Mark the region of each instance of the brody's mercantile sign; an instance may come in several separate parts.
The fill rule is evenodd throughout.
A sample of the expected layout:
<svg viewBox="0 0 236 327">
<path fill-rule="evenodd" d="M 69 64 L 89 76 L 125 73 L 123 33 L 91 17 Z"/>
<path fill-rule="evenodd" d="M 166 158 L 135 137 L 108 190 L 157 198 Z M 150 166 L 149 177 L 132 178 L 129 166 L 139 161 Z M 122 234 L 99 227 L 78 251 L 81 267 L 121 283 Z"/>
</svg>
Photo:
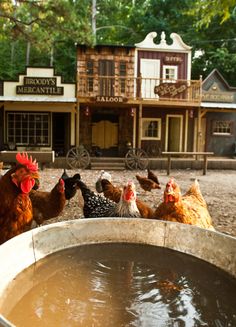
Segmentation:
<svg viewBox="0 0 236 327">
<path fill-rule="evenodd" d="M 16 93 L 19 94 L 25 94 L 46 95 L 63 95 L 64 93 L 64 88 L 62 87 L 58 87 L 57 84 L 57 79 L 53 77 L 47 78 L 49 77 L 24 77 L 23 84 L 24 85 L 20 85 L 16 86 Z"/>
</svg>

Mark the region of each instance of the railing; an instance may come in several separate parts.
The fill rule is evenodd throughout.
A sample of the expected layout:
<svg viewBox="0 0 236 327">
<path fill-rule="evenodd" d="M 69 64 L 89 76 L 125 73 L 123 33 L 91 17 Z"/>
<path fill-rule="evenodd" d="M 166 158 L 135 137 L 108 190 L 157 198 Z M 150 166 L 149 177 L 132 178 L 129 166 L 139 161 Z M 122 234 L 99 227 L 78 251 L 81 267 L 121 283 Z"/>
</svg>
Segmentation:
<svg viewBox="0 0 236 327">
<path fill-rule="evenodd" d="M 103 97 L 121 97 L 128 100 L 149 100 L 166 101 L 201 102 L 201 80 L 172 80 L 151 78 L 114 76 L 80 75 L 78 79 L 77 88 L 78 96 L 79 98 L 88 97 L 92 98 Z"/>
</svg>

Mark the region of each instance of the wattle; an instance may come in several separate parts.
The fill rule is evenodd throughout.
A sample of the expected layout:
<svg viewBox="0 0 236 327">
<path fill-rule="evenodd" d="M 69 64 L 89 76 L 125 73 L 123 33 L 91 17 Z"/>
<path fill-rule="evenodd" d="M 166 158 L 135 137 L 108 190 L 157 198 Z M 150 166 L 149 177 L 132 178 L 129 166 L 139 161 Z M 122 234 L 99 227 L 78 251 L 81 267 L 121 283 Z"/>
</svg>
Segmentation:
<svg viewBox="0 0 236 327">
<path fill-rule="evenodd" d="M 33 187 L 35 183 L 35 180 L 33 179 L 27 179 L 22 182 L 21 183 L 21 191 L 24 193 L 29 193 Z"/>
</svg>

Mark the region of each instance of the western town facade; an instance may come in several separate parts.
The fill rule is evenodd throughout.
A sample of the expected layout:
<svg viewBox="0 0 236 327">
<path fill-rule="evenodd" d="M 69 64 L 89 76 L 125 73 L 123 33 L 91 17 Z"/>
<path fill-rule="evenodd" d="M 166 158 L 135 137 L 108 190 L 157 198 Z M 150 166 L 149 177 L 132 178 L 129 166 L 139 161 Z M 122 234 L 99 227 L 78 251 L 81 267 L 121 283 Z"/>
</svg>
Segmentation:
<svg viewBox="0 0 236 327">
<path fill-rule="evenodd" d="M 18 81 L 3 81 L 0 86 L 0 125 L 1 129 L 0 140 L 0 149 L 39 150 L 55 150 L 58 156 L 65 156 L 71 147 L 83 145 L 92 155 L 108 157 L 124 157 L 129 147 L 142 148 L 151 157 L 156 157 L 165 151 L 212 151 L 217 155 L 228 156 L 233 154 L 236 134 L 235 125 L 236 96 L 235 88 L 231 88 L 216 70 L 204 81 L 191 79 L 191 47 L 185 44 L 178 34 L 171 33 L 172 44 L 167 43 L 165 33 L 161 32 L 159 44 L 154 43 L 157 33 L 153 32 L 148 34 L 144 40 L 132 46 L 97 45 L 93 49 L 83 45 L 77 45 L 77 69 L 76 84 L 63 83 L 61 76 L 55 75 L 54 68 L 36 67 L 27 67 L 26 72 L 19 75 Z"/>
</svg>

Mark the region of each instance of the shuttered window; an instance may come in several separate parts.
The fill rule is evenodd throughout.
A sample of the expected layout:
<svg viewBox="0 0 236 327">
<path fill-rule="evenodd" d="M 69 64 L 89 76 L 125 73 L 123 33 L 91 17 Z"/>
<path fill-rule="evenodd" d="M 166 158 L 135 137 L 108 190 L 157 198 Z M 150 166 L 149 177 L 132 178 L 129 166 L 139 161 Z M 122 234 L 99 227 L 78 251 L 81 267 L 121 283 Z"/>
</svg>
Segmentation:
<svg viewBox="0 0 236 327">
<path fill-rule="evenodd" d="M 126 62 L 122 61 L 121 60 L 119 68 L 120 82 L 120 91 L 121 93 L 125 93 L 126 81 Z"/>
<path fill-rule="evenodd" d="M 92 92 L 93 90 L 93 86 L 94 78 L 93 80 L 94 70 L 94 62 L 92 60 L 88 60 L 90 61 L 87 61 L 87 65 L 86 69 L 87 75 L 88 76 L 87 79 L 87 88 L 88 92 Z"/>
</svg>

